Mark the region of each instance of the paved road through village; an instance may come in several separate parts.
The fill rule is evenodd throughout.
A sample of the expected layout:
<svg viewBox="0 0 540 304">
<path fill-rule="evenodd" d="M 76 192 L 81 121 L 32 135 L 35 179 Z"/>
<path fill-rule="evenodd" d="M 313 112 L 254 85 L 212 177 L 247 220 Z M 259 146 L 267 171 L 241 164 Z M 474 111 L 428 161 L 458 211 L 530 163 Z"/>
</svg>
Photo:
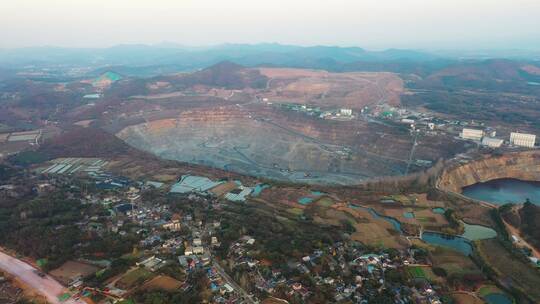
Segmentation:
<svg viewBox="0 0 540 304">
<path fill-rule="evenodd" d="M 59 283 L 54 279 L 48 275 L 42 278 L 36 273 L 36 269 L 30 265 L 26 263 L 0 251 L 0 269 L 5 272 L 10 274 L 46 298 L 49 303 L 56 304 L 85 304 L 84 301 L 71 299 L 62 302 L 58 300 L 58 296 L 66 292 L 66 288 Z"/>
<path fill-rule="evenodd" d="M 233 280 L 219 264 L 216 260 L 213 260 L 213 264 L 212 264 L 218 273 L 224 278 L 227 283 L 231 285 L 232 288 L 244 298 L 245 302 L 252 304 L 256 304 L 256 303 L 248 293 Z"/>
</svg>

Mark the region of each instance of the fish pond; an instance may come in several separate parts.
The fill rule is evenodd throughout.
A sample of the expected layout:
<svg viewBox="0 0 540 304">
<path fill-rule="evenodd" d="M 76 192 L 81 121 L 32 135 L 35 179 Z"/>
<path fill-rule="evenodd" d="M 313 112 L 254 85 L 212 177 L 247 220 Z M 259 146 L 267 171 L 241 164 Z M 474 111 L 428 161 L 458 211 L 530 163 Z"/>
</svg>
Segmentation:
<svg viewBox="0 0 540 304">
<path fill-rule="evenodd" d="M 349 207 L 353 209 L 361 209 L 366 210 L 376 219 L 382 219 L 392 224 L 393 228 L 402 234 L 403 234 L 403 231 L 401 227 L 401 223 L 397 220 L 394 218 L 386 216 L 381 215 L 374 210 L 373 208 L 369 208 L 361 206 L 350 204 L 349 203 Z"/>
<path fill-rule="evenodd" d="M 488 227 L 477 225 L 468 224 L 463 222 L 464 228 L 464 233 L 461 235 L 449 235 L 436 232 L 424 232 L 422 235 L 422 240 L 430 244 L 449 248 L 460 252 L 467 256 L 471 254 L 473 250 L 472 241 L 487 239 L 493 238 L 497 236 L 496 231 Z"/>
<path fill-rule="evenodd" d="M 434 245 L 440 246 L 452 249 L 460 252 L 467 256 L 468 256 L 473 252 L 473 248 L 469 240 L 463 237 L 459 236 L 448 235 L 434 232 L 424 232 L 422 235 L 422 240 L 429 244 Z"/>
<path fill-rule="evenodd" d="M 513 302 L 511 298 L 504 294 L 498 293 L 493 293 L 485 296 L 484 299 L 488 304 L 512 304 Z"/>
<path fill-rule="evenodd" d="M 415 216 L 413 212 L 404 212 L 403 215 L 405 218 L 411 219 L 415 218 Z"/>
<path fill-rule="evenodd" d="M 259 196 L 264 189 L 270 188 L 270 185 L 266 184 L 257 184 L 254 188 L 252 194 L 251 192 L 251 196 L 255 197 Z"/>
<path fill-rule="evenodd" d="M 464 228 L 464 232 L 461 236 L 471 241 L 495 238 L 497 235 L 496 231 L 488 227 L 487 227 L 480 225 L 475 225 L 464 223 L 463 222 Z"/>
<path fill-rule="evenodd" d="M 446 210 L 444 208 L 438 207 L 437 208 L 433 208 L 432 211 L 433 213 L 440 214 L 444 214 Z"/>
<path fill-rule="evenodd" d="M 316 191 L 311 191 L 310 196 L 303 197 L 298 200 L 298 203 L 303 205 L 307 205 L 311 203 L 317 199 L 321 196 L 325 194 L 324 192 Z"/>
</svg>

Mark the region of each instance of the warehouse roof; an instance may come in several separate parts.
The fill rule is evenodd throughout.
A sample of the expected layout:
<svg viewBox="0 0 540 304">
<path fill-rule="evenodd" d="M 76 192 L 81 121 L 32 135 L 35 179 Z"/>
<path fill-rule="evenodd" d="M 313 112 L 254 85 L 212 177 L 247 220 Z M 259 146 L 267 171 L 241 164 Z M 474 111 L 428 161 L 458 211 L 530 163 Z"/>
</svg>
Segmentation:
<svg viewBox="0 0 540 304">
<path fill-rule="evenodd" d="M 198 176 L 184 175 L 179 182 L 173 185 L 170 191 L 172 193 L 180 193 L 201 192 L 205 192 L 223 183 L 224 182 L 215 182 L 205 177 Z"/>
</svg>

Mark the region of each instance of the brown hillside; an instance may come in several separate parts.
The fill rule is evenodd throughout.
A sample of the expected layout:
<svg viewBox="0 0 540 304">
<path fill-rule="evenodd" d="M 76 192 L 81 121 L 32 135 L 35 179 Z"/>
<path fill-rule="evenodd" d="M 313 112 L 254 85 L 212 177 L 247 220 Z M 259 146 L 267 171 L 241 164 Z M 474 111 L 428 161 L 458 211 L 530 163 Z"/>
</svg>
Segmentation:
<svg viewBox="0 0 540 304">
<path fill-rule="evenodd" d="M 165 76 L 153 80 L 165 81 L 172 84 L 178 88 L 186 88 L 201 85 L 215 87 L 221 87 L 229 89 L 262 88 L 264 88 L 268 80 L 269 79 L 257 70 L 245 68 L 242 66 L 228 61 L 224 61 L 202 70 L 189 74 L 184 74 L 172 76 Z"/>
<path fill-rule="evenodd" d="M 122 156 L 128 154 L 143 154 L 128 145 L 116 137 L 100 129 L 94 128 L 88 128 L 76 127 L 71 130 L 51 139 L 44 144 L 40 149 L 44 153 L 51 158 L 64 157 L 109 157 Z"/>
</svg>

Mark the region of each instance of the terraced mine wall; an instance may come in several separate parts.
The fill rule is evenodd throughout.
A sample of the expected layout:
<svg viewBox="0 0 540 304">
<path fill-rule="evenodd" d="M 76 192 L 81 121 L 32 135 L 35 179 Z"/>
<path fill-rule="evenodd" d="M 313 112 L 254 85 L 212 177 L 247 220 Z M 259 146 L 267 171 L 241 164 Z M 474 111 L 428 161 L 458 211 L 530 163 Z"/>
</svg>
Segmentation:
<svg viewBox="0 0 540 304">
<path fill-rule="evenodd" d="M 369 179 L 384 176 L 401 176 L 406 169 L 408 156 L 413 144 L 413 139 L 407 129 L 402 129 L 382 123 L 370 123 L 360 120 L 345 121 L 341 122 L 325 120 L 264 105 L 248 105 L 242 106 L 230 106 L 194 109 L 143 123 L 130 125 L 115 134 L 133 147 L 155 154 L 163 158 L 198 164 L 249 175 L 287 181 L 320 184 L 356 185 Z M 450 157 L 464 150 L 462 143 L 448 138 L 428 137 L 419 139 L 419 144 L 415 151 L 415 158 L 436 161 L 440 158 Z M 411 172 L 422 170 L 413 166 Z"/>
<path fill-rule="evenodd" d="M 444 170 L 439 179 L 437 184 L 439 189 L 456 193 L 461 193 L 461 188 L 480 182 L 484 182 L 495 179 L 506 178 L 512 178 L 531 181 L 540 181 L 540 150 L 528 151 L 507 153 L 499 156 L 484 156 L 480 159 L 476 159 L 465 164 L 451 166 Z"/>
</svg>

